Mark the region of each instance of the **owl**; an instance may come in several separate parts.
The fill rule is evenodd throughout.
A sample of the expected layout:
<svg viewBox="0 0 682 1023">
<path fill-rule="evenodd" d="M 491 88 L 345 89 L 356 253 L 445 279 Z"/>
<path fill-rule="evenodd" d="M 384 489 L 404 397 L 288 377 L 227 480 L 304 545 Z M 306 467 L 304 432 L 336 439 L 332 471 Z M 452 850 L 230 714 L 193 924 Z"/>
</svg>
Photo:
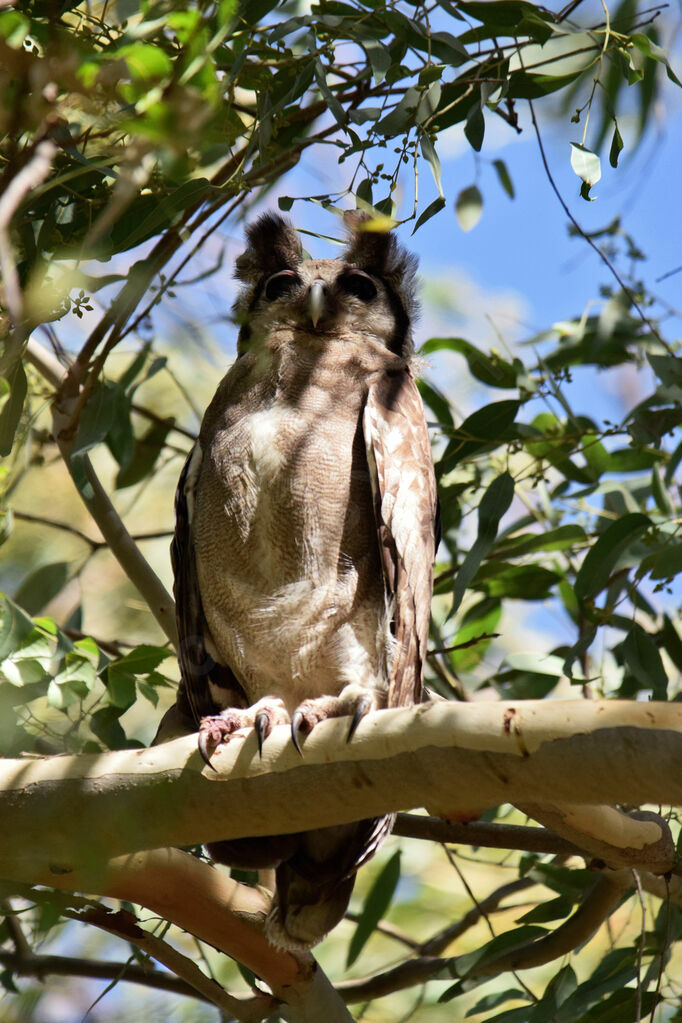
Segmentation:
<svg viewBox="0 0 682 1023">
<path fill-rule="evenodd" d="M 436 486 L 424 411 L 412 372 L 415 260 L 401 248 L 393 234 L 371 231 L 371 223 L 355 215 L 346 251 L 340 259 L 305 260 L 295 228 L 279 215 L 265 214 L 247 229 L 248 246 L 235 265 L 242 286 L 235 308 L 239 331 L 237 359 L 219 385 L 181 475 L 176 500 L 176 532 L 172 547 L 182 678 L 177 706 L 199 724 L 199 745 L 205 760 L 237 731 L 254 727 L 260 748 L 275 724 L 288 724 L 295 749 L 304 753 L 305 737 L 323 718 L 349 716 L 349 742 L 365 714 L 420 702 L 429 625 L 433 564 L 438 531 Z M 340 920 L 346 910 L 357 871 L 391 829 L 392 818 L 386 817 L 288 835 L 212 842 L 207 851 L 217 861 L 245 868 L 276 867 L 276 890 L 265 930 L 271 943 L 294 950 L 312 947 Z"/>
</svg>

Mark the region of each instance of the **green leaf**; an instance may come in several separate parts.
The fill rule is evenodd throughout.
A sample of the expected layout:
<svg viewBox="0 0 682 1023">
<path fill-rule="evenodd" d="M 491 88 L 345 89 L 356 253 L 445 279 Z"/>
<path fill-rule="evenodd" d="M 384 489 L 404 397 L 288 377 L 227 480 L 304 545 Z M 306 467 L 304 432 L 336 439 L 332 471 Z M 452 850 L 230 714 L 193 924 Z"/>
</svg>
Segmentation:
<svg viewBox="0 0 682 1023">
<path fill-rule="evenodd" d="M 161 48 L 148 43 L 137 42 L 124 46 L 113 52 L 112 56 L 116 59 L 120 58 L 124 59 L 133 78 L 144 80 L 152 78 L 163 78 L 172 75 L 173 67 L 171 60 Z"/>
<path fill-rule="evenodd" d="M 134 703 L 136 694 L 135 680 L 133 674 L 123 668 L 118 664 L 109 664 L 102 676 L 108 691 L 111 702 L 115 707 L 126 709 Z"/>
<path fill-rule="evenodd" d="M 174 418 L 152 422 L 141 437 L 135 439 L 133 449 L 130 458 L 123 464 L 116 477 L 115 486 L 120 489 L 134 485 L 150 476 L 166 441 L 168 434 L 174 423 Z"/>
<path fill-rule="evenodd" d="M 20 359 L 11 369 L 7 378 L 0 378 L 5 399 L 0 410 L 0 456 L 5 457 L 11 453 L 16 432 L 22 413 L 27 392 L 27 381 L 25 372 Z"/>
<path fill-rule="evenodd" d="M 470 109 L 465 122 L 464 131 L 465 136 L 474 150 L 479 153 L 483 143 L 485 128 L 485 122 L 483 113 L 480 102 L 477 101 Z"/>
<path fill-rule="evenodd" d="M 450 645 L 454 647 L 461 646 L 462 648 L 449 651 L 449 660 L 457 674 L 472 671 L 482 660 L 493 639 L 482 639 L 478 637 L 494 635 L 502 615 L 502 607 L 499 601 L 486 598 L 468 610 L 459 629 L 455 635 Z"/>
<path fill-rule="evenodd" d="M 638 625 L 633 625 L 622 644 L 622 650 L 626 665 L 630 672 L 636 679 L 642 690 L 652 690 L 653 699 L 666 701 L 667 697 L 668 680 L 658 648 L 653 638 Z"/>
<path fill-rule="evenodd" d="M 384 79 L 392 63 L 391 53 L 383 44 L 378 41 L 366 42 L 362 43 L 369 59 L 371 66 L 375 85 L 379 85 Z"/>
<path fill-rule="evenodd" d="M 496 447 L 505 442 L 507 432 L 512 425 L 520 406 L 520 402 L 515 400 L 505 400 L 487 405 L 473 413 L 458 427 L 437 466 L 438 475 L 442 475 L 460 462 L 476 453 Z"/>
<path fill-rule="evenodd" d="M 111 750 L 126 748 L 128 744 L 126 735 L 118 720 L 122 712 L 120 708 L 110 705 L 101 708 L 93 713 L 89 720 L 90 730 Z"/>
<path fill-rule="evenodd" d="M 507 989 L 500 992 L 494 992 L 479 1000 L 465 1015 L 467 1017 L 489 1011 L 509 1000 L 531 1001 L 528 993 L 520 989 Z M 525 1012 L 529 1012 L 526 1008 Z"/>
<path fill-rule="evenodd" d="M 20 648 L 26 639 L 30 636 L 34 629 L 34 625 L 30 617 L 16 604 L 4 594 L 0 594 L 0 661 L 4 660 Z"/>
<path fill-rule="evenodd" d="M 339 126 L 343 128 L 346 122 L 346 113 L 344 108 L 328 85 L 324 68 L 320 60 L 318 58 L 315 62 L 314 73 L 315 80 L 326 103 L 329 110 Z"/>
<path fill-rule="evenodd" d="M 506 165 L 504 161 L 500 159 L 495 159 L 493 163 L 499 181 L 503 189 L 511 200 L 515 198 L 515 193 L 514 186 Z"/>
<path fill-rule="evenodd" d="M 564 550 L 585 544 L 587 539 L 584 529 L 576 524 L 567 524 L 545 532 L 535 533 L 526 533 L 511 537 L 505 537 L 496 547 L 496 553 L 506 558 L 519 556 L 539 551 L 555 551 Z"/>
<path fill-rule="evenodd" d="M 80 417 L 76 436 L 71 453 L 72 457 L 87 451 L 103 441 L 113 426 L 115 419 L 121 408 L 121 400 L 126 401 L 125 396 L 118 385 L 103 381 L 99 381 L 84 408 Z"/>
<path fill-rule="evenodd" d="M 384 915 L 390 904 L 400 878 L 400 851 L 398 850 L 390 858 L 379 873 L 366 897 L 364 905 L 359 917 L 356 928 L 350 942 L 346 962 L 346 969 L 354 963 L 362 951 L 367 941 Z"/>
<path fill-rule="evenodd" d="M 171 226 L 188 208 L 220 192 L 205 178 L 194 178 L 174 190 L 168 191 L 160 196 L 142 196 L 128 208 L 126 215 L 117 221 L 111 233 L 111 243 L 114 250 L 126 250 L 140 244 L 148 238 Z"/>
<path fill-rule="evenodd" d="M 630 42 L 648 57 L 656 61 L 664 64 L 668 78 L 678 86 L 682 86 L 682 84 L 673 71 L 669 63 L 666 55 L 662 48 L 657 45 L 646 35 L 639 33 L 635 33 L 630 36 Z"/>
<path fill-rule="evenodd" d="M 163 660 L 173 656 L 169 649 L 144 644 L 137 647 L 124 656 L 110 663 L 110 667 L 120 667 L 136 675 L 147 674 L 153 672 Z"/>
<path fill-rule="evenodd" d="M 53 678 L 53 684 L 63 690 L 69 689 L 80 698 L 85 697 L 93 688 L 96 682 L 96 669 L 89 654 L 73 648 L 64 655 L 64 668 Z"/>
<path fill-rule="evenodd" d="M 535 5 L 525 0 L 465 0 L 457 4 L 458 10 L 483 23 L 491 35 L 512 35 L 517 33 L 512 30 L 517 29 L 524 18 L 536 19 L 541 18 L 546 21 L 551 21 L 550 13 L 538 9 Z"/>
<path fill-rule="evenodd" d="M 517 372 L 516 368 L 504 360 L 496 353 L 486 354 L 469 342 L 461 338 L 446 338 L 436 337 L 426 341 L 420 350 L 420 354 L 427 356 L 436 351 L 443 350 L 452 351 L 464 356 L 473 376 L 488 386 L 504 389 L 515 389 L 517 385 Z"/>
<path fill-rule="evenodd" d="M 667 652 L 678 671 L 682 671 L 682 639 L 679 635 L 675 626 L 669 617 L 664 614 L 663 619 L 663 625 L 660 632 L 662 646 Z"/>
<path fill-rule="evenodd" d="M 599 156 L 579 143 L 571 143 L 571 166 L 578 177 L 582 179 L 581 194 L 583 198 L 590 199 L 589 190 L 601 179 L 601 165 Z"/>
<path fill-rule="evenodd" d="M 483 946 L 472 952 L 458 957 L 456 961 L 456 971 L 458 976 L 464 977 L 486 964 L 491 963 L 500 957 L 534 940 L 544 937 L 547 933 L 545 929 L 537 926 L 524 926 L 515 928 L 494 938 Z"/>
<path fill-rule="evenodd" d="M 593 598 L 604 588 L 621 557 L 643 534 L 651 525 L 651 520 L 645 514 L 633 512 L 625 515 L 610 525 L 602 534 L 586 556 L 576 577 L 574 587 L 576 595 L 582 599 Z"/>
<path fill-rule="evenodd" d="M 416 222 L 412 233 L 414 234 L 416 230 L 444 208 L 446 204 L 445 198 L 439 196 L 421 213 Z"/>
<path fill-rule="evenodd" d="M 503 473 L 492 482 L 481 499 L 478 510 L 478 531 L 476 540 L 466 556 L 455 578 L 450 615 L 456 612 L 470 583 L 484 558 L 490 550 L 497 534 L 500 520 L 509 508 L 514 497 L 514 480 L 508 473 Z"/>
<path fill-rule="evenodd" d="M 478 571 L 472 582 L 473 587 L 481 590 L 492 597 L 528 600 L 543 600 L 551 596 L 552 588 L 562 579 L 558 573 L 537 565 L 514 565 L 503 562 L 486 562 Z"/>
<path fill-rule="evenodd" d="M 439 196 L 442 201 L 440 208 L 445 204 L 442 187 L 441 178 L 441 165 L 434 144 L 427 134 L 423 133 L 420 140 L 420 146 L 422 155 L 428 162 L 432 172 L 434 180 L 438 189 Z"/>
<path fill-rule="evenodd" d="M 481 218 L 483 206 L 483 198 L 476 184 L 462 190 L 459 194 L 456 201 L 455 208 L 457 219 L 462 230 L 467 232 L 473 229 Z"/>
<path fill-rule="evenodd" d="M 439 423 L 454 429 L 454 423 L 447 398 L 437 387 L 422 378 L 418 380 L 417 385 L 424 404 L 434 413 Z"/>
<path fill-rule="evenodd" d="M 26 610 L 29 614 L 34 615 L 43 609 L 66 585 L 69 567 L 67 562 L 58 562 L 41 566 L 24 578 L 15 596 L 15 601 Z"/>
<path fill-rule="evenodd" d="M 624 145 L 617 123 L 614 123 L 614 132 L 609 153 L 609 160 L 610 164 L 613 168 L 617 168 L 620 153 L 624 147 Z"/>
<path fill-rule="evenodd" d="M 8 46 L 13 49 L 19 50 L 22 46 L 26 37 L 29 33 L 31 29 L 31 23 L 28 18 L 16 11 L 5 11 L 0 13 L 0 38 L 4 39 Z"/>
<path fill-rule="evenodd" d="M 14 975 L 10 968 L 0 971 L 0 983 L 5 991 L 10 993 L 19 995 L 21 994 L 20 989 L 17 988 L 14 982 Z"/>
<path fill-rule="evenodd" d="M 567 917 L 571 912 L 574 904 L 571 900 L 560 896 L 540 904 L 518 918 L 517 923 L 543 923 Z"/>
</svg>

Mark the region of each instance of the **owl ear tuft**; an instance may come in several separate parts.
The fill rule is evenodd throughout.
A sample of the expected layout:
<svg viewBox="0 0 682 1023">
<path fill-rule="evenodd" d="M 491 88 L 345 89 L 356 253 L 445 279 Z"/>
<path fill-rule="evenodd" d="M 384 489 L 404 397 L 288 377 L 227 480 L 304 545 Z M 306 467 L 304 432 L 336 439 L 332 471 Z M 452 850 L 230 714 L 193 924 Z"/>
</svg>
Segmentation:
<svg viewBox="0 0 682 1023">
<path fill-rule="evenodd" d="M 417 258 L 402 247 L 392 231 L 377 230 L 367 226 L 374 218 L 369 214 L 358 211 L 350 211 L 343 216 L 345 224 L 350 233 L 349 243 L 344 255 L 344 259 L 360 269 L 381 279 L 400 300 L 408 319 L 412 319 L 417 315 L 416 284 Z"/>
<path fill-rule="evenodd" d="M 284 269 L 295 269 L 303 260 L 301 244 L 297 233 L 290 221 L 279 215 L 267 212 L 246 228 L 247 248 L 236 260 L 235 276 L 244 282 L 251 283 Z"/>
<path fill-rule="evenodd" d="M 392 231 L 376 230 L 366 226 L 373 221 L 371 215 L 357 211 L 352 211 L 344 216 L 344 221 L 350 232 L 349 244 L 344 255 L 345 260 L 361 269 L 382 279 L 394 290 L 405 297 L 410 296 L 406 307 L 412 304 L 417 262 L 417 258 L 405 250 L 399 243 Z"/>
</svg>

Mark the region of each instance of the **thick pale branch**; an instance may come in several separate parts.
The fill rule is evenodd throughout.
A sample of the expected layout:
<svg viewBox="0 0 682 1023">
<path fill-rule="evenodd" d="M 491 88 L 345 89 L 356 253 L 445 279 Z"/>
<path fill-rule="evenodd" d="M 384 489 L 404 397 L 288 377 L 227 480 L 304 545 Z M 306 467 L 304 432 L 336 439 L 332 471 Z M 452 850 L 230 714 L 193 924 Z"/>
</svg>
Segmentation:
<svg viewBox="0 0 682 1023">
<path fill-rule="evenodd" d="M 213 755 L 214 771 L 204 767 L 196 748 L 196 737 L 188 736 L 154 748 L 95 755 L 7 761 L 0 764 L 0 812 L 4 825 L 0 849 L 0 877 L 45 881 L 45 871 L 69 871 L 139 850 L 232 838 L 298 831 L 423 806 L 449 816 L 473 816 L 487 807 L 504 802 L 542 806 L 621 802 L 682 804 L 682 707 L 676 704 L 614 702 L 531 701 L 514 704 L 429 704 L 377 713 L 363 720 L 351 743 L 346 742 L 348 723 L 342 718 L 321 723 L 306 740 L 302 759 L 294 750 L 287 727 L 274 728 L 259 759 L 255 734 L 236 738 Z M 658 820 L 642 822 L 635 839 L 627 835 L 629 865 L 652 869 L 649 852 L 660 843 L 664 829 Z M 324 800 L 311 798 L 311 792 L 325 792 Z M 606 841 L 618 845 L 611 827 Z"/>
<path fill-rule="evenodd" d="M 286 1004 L 287 1019 L 292 1023 L 352 1023 L 343 1001 L 309 953 L 293 953 L 273 947 L 264 936 L 263 923 L 271 900 L 266 892 L 237 883 L 226 873 L 178 849 L 165 849 L 114 858 L 108 862 L 83 866 L 68 873 L 48 871 L 37 882 L 66 891 L 78 890 L 139 904 L 241 962 L 269 985 L 276 999 Z M 160 942 L 127 913 L 110 913 L 105 909 L 71 896 L 62 913 L 117 934 L 138 946 L 198 988 L 207 999 L 223 1006 L 245 1023 L 263 1018 L 274 1006 L 270 998 L 237 999 L 224 992 L 166 942 Z"/>
</svg>

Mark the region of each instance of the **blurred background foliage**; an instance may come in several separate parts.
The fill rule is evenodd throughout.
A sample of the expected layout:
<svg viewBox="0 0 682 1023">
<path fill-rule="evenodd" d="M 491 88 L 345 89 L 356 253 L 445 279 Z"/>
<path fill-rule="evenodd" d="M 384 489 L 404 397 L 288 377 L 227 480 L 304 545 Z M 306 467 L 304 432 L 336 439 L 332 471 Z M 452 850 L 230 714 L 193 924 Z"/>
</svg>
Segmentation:
<svg viewBox="0 0 682 1023">
<path fill-rule="evenodd" d="M 343 232 L 317 228 L 349 205 L 371 211 L 378 229 L 397 224 L 402 238 L 440 215 L 471 231 L 482 214 L 484 196 L 478 182 L 450 193 L 444 186 L 438 149 L 445 132 L 459 132 L 474 152 L 484 151 L 491 123 L 519 132 L 521 109 L 545 159 L 536 110 L 564 125 L 577 186 L 588 203 L 605 161 L 617 169 L 624 145 L 636 149 L 654 122 L 665 82 L 680 85 L 661 45 L 660 11 L 637 1 L 546 8 L 525 0 L 283 3 L 249 0 L 80 3 L 39 0 L 0 6 L 0 182 L 2 534 L 0 653 L 0 753 L 90 752 L 147 744 L 172 696 L 178 670 L 156 597 L 171 586 L 168 552 L 175 480 L 227 359 L 221 345 L 231 334 L 228 247 L 253 209 L 276 203 L 306 225 L 311 245 L 325 247 Z M 605 270 L 593 304 L 510 346 L 490 348 L 448 329 L 425 341 L 422 391 L 432 432 L 445 529 L 437 566 L 428 685 L 449 700 L 579 697 L 679 700 L 682 656 L 679 616 L 682 367 L 671 315 L 642 284 L 642 253 L 618 220 L 590 234 L 565 209 L 580 243 L 598 250 Z M 559 857 L 391 840 L 359 879 L 351 915 L 318 951 L 332 978 L 373 974 L 439 946 L 439 955 L 460 956 L 521 925 L 555 927 L 580 903 L 588 879 Z M 491 1021 L 622 1021 L 679 1019 L 679 908 L 639 894 L 619 907 L 593 942 L 570 961 L 477 985 L 453 977 L 453 966 L 434 965 L 433 982 L 355 1007 L 364 1021 L 473 1018 Z M 107 983 L 82 980 L 82 961 L 99 955 L 101 938 L 65 920 L 46 895 L 4 903 L 2 1020 L 69 1021 L 81 1018 Z M 136 986 L 117 983 L 87 1018 L 214 1019 L 213 1009 Z M 587 369 L 600 383 L 634 371 L 638 381 L 625 415 L 611 422 L 572 385 Z M 26 956 L 26 947 L 70 956 L 72 976 L 42 985 L 20 977 Z M 227 985 L 241 984 L 237 967 L 177 932 L 173 938 Z M 298 164 L 327 168 L 336 162 L 335 191 L 296 197 Z M 452 358 L 482 402 L 468 415 L 455 410 Z M 141 954 L 109 938 L 103 949 L 124 978 Z M 118 515 L 145 558 L 135 567 L 110 532 Z M 493 163 L 498 187 L 511 198 L 516 187 L 503 159 Z M 488 818 L 519 822 L 519 812 L 500 806 Z M 104 516 L 97 486 L 114 504 Z"/>
</svg>

